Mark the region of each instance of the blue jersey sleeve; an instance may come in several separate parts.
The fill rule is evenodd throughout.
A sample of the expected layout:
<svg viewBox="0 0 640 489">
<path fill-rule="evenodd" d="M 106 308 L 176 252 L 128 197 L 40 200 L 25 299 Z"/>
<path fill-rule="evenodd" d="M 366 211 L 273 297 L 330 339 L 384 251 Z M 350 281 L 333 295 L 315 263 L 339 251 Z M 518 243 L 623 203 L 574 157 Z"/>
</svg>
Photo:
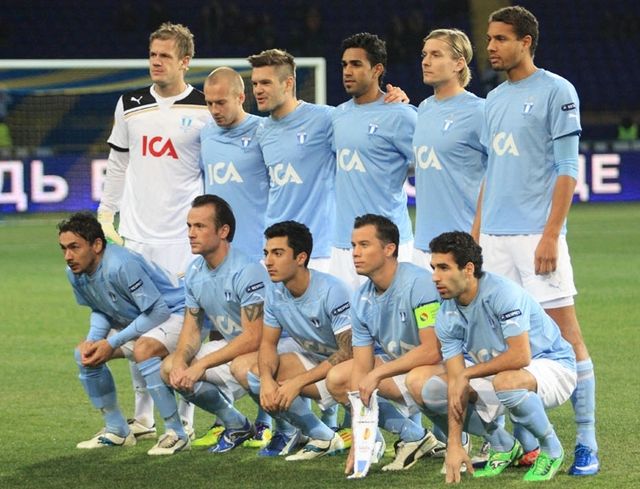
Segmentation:
<svg viewBox="0 0 640 489">
<path fill-rule="evenodd" d="M 275 314 L 275 307 L 277 307 L 277 304 L 275 304 L 275 286 L 273 283 L 269 283 L 266 288 L 266 291 L 264 303 L 264 325 L 267 326 L 279 329 L 281 329 L 279 322 Z"/>
<path fill-rule="evenodd" d="M 404 156 L 407 166 L 411 165 L 414 159 L 413 142 L 413 137 L 417 121 L 417 109 L 413 106 L 408 106 L 412 110 L 404 110 L 398 114 L 396 121 L 396 126 L 394 132 L 395 136 L 392 142 L 397 151 Z"/>
<path fill-rule="evenodd" d="M 235 279 L 236 291 L 240 300 L 241 308 L 253 304 L 264 302 L 265 298 L 265 285 L 269 279 L 263 266 L 258 263 L 253 263 L 244 267 Z"/>
<path fill-rule="evenodd" d="M 92 311 L 90 317 L 90 327 L 89 332 L 87 336 L 87 341 L 95 341 L 106 338 L 111 328 L 110 320 L 107 316 L 101 313 L 96 311 Z"/>
<path fill-rule="evenodd" d="M 494 308 L 498 319 L 505 339 L 511 337 L 518 336 L 525 332 L 529 331 L 531 327 L 530 320 L 530 307 L 523 293 L 514 283 L 513 287 L 504 290 L 500 295 L 495 297 Z"/>
<path fill-rule="evenodd" d="M 446 312 L 441 309 L 436 318 L 435 332 L 437 337 L 440 342 L 442 356 L 445 361 L 464 353 L 464 341 L 463 332 L 458 330 L 454 325 L 448 321 Z"/>
<path fill-rule="evenodd" d="M 551 138 L 555 139 L 572 134 L 580 135 L 581 131 L 579 104 L 579 99 L 576 91 L 572 84 L 564 79 L 558 79 L 554 90 L 552 91 L 548 100 L 549 105 L 548 109 Z"/>
<path fill-rule="evenodd" d="M 349 291 L 346 285 L 336 280 L 336 284 L 330 289 L 326 301 L 327 309 L 330 315 L 332 328 L 335 335 L 351 329 L 351 315 L 349 297 Z"/>
</svg>

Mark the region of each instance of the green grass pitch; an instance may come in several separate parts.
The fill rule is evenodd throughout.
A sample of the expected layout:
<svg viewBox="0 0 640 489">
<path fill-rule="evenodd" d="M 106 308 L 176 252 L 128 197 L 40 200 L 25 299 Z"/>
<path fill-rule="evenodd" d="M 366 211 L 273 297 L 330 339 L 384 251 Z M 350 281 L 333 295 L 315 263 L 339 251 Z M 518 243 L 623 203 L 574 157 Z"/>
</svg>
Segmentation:
<svg viewBox="0 0 640 489">
<path fill-rule="evenodd" d="M 216 456 L 197 450 L 167 458 L 146 456 L 151 440 L 127 450 L 109 449 L 89 453 L 75 449 L 75 443 L 90 436 L 101 427 L 101 417 L 90 405 L 78 381 L 72 352 L 87 330 L 88 309 L 76 306 L 64 273 L 64 263 L 57 244 L 56 222 L 61 216 L 40 215 L 27 218 L 0 217 L 0 377 L 0 488 L 194 488 L 259 487 L 263 488 L 400 487 L 405 488 L 442 486 L 444 482 L 439 472 L 441 460 L 426 460 L 404 473 L 383 474 L 376 466 L 364 481 L 347 481 L 342 474 L 344 455 L 303 463 L 257 458 L 254 450 L 240 448 L 228 454 Z M 594 478 L 573 478 L 565 474 L 571 459 L 575 432 L 571 407 L 567 404 L 549 413 L 568 453 L 562 472 L 547 487 L 640 488 L 640 394 L 639 369 L 635 359 L 640 344 L 638 310 L 640 295 L 640 203 L 575 205 L 569 220 L 569 238 L 578 289 L 577 306 L 581 325 L 597 370 L 597 416 L 602 472 Z M 119 390 L 120 403 L 127 414 L 132 410 L 132 392 L 125 362 L 116 360 L 111 364 Z M 467 487 L 523 487 L 522 470 L 510 469 L 496 480 L 463 480 Z M 211 417 L 198 410 L 195 425 L 201 434 Z M 256 410 L 245 397 L 239 406 L 252 413 Z"/>
</svg>

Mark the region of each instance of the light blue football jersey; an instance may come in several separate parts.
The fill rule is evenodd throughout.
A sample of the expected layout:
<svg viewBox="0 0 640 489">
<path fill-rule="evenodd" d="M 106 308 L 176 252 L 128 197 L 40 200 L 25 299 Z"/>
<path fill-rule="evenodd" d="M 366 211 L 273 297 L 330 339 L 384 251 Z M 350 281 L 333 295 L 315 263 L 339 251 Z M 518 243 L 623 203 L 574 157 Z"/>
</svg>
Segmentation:
<svg viewBox="0 0 640 489">
<path fill-rule="evenodd" d="M 202 256 L 197 257 L 188 268 L 185 280 L 186 300 L 186 308 L 202 308 L 215 329 L 219 331 L 227 341 L 230 341 L 242 332 L 241 321 L 241 308 L 253 304 L 264 302 L 265 286 L 269 279 L 265 269 L 260 263 L 256 262 L 240 251 L 231 246 L 227 255 L 222 263 L 216 269 L 211 269 Z"/>
<path fill-rule="evenodd" d="M 351 329 L 350 308 L 349 298 L 350 292 L 347 286 L 342 281 L 335 277 L 325 273 L 310 269 L 310 283 L 304 294 L 299 297 L 294 297 L 282 283 L 273 283 L 267 287 L 264 322 L 265 326 L 280 328 L 295 340 L 311 357 L 320 362 L 325 360 L 339 349 L 335 336 Z"/>
<path fill-rule="evenodd" d="M 377 294 L 373 281 L 369 280 L 356 291 L 351 302 L 351 313 L 354 347 L 374 345 L 377 341 L 387 355 L 393 359 L 400 357 L 420 344 L 419 331 L 422 327 L 432 327 L 438 309 L 440 298 L 431 277 L 431 272 L 410 263 L 400 262 L 391 285 L 383 294 Z M 431 317 L 422 319 L 418 316 L 427 314 Z"/>
<path fill-rule="evenodd" d="M 575 369 L 575 356 L 571 345 L 563 339 L 556 323 L 547 315 L 539 304 L 521 287 L 508 279 L 485 271 L 479 280 L 478 293 L 469 305 L 462 306 L 454 299 L 444 300 L 436 319 L 436 333 L 441 343 L 443 358 L 446 360 L 460 354 L 467 356 L 476 363 L 486 362 L 499 355 L 507 349 L 506 339 L 528 332 L 532 359 L 544 358 L 557 361 L 571 369 Z"/>
<path fill-rule="evenodd" d="M 184 289 L 181 283 L 167 271 L 133 251 L 111 243 L 106 246 L 101 260 L 95 272 L 91 275 L 84 273 L 76 276 L 68 267 L 66 271 L 78 304 L 88 306 L 107 320 L 111 328 L 122 330 L 112 337 L 111 343 L 119 346 L 129 340 L 135 339 L 145 332 L 131 329 L 130 323 L 143 313 L 148 312 L 157 301 L 164 301 L 170 312 L 182 314 L 184 310 L 185 298 Z M 91 337 L 93 341 L 103 338 Z M 106 337 L 107 329 L 102 337 Z"/>
<path fill-rule="evenodd" d="M 403 186 L 413 157 L 412 142 L 417 117 L 415 107 L 405 104 L 385 104 L 382 96 L 372 103 L 358 104 L 351 99 L 337 107 L 333 114 L 334 143 L 337 157 L 336 192 L 336 226 L 333 245 L 338 248 L 351 249 L 351 238 L 355 217 L 369 213 L 384 215 L 399 227 L 401 245 L 414 239 L 407 204 L 407 196 Z"/>
<path fill-rule="evenodd" d="M 432 96 L 423 101 L 418 108 L 418 119 L 413 139 L 416 197 L 416 219 L 415 248 L 425 251 L 429 251 L 429 244 L 432 239 L 444 232 L 457 230 L 470 232 L 475 215 L 479 191 L 486 167 L 486 151 L 480 140 L 484 116 L 484 100 L 464 90 L 458 95 L 440 101 Z"/>
<path fill-rule="evenodd" d="M 205 193 L 218 195 L 227 201 L 233 210 L 236 221 L 236 228 L 233 243 L 234 247 L 250 256 L 253 260 L 260 261 L 263 256 L 263 249 L 265 222 L 269 184 L 268 173 L 255 134 L 262 118 L 247 113 L 246 118 L 237 127 L 223 128 L 211 121 L 201 130 L 201 161 L 205 182 Z"/>
<path fill-rule="evenodd" d="M 570 135 L 580 134 L 581 130 L 578 98 L 575 88 L 566 80 L 545 70 L 539 69 L 530 76 L 517 82 L 504 82 L 488 94 L 485 107 L 485 126 L 482 139 L 488 150 L 488 166 L 482 208 L 481 233 L 503 235 L 533 234 L 542 233 L 550 211 L 557 172 L 554 167 L 553 140 Z"/>
<path fill-rule="evenodd" d="M 270 117 L 264 120 L 256 133 L 270 177 L 266 222 L 266 227 L 285 220 L 295 220 L 308 226 L 313 236 L 313 245 L 312 258 L 326 258 L 330 256 L 331 240 L 335 219 L 335 155 L 332 149 L 332 136 L 331 113 L 335 108 L 327 106 L 310 104 L 301 101 L 294 111 L 277 120 Z"/>
</svg>

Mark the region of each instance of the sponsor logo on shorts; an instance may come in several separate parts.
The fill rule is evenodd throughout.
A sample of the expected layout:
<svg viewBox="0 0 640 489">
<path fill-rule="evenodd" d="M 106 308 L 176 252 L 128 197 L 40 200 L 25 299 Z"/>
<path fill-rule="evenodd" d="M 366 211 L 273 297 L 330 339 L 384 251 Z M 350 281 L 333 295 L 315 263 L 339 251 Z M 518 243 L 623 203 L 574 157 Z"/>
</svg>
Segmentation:
<svg viewBox="0 0 640 489">
<path fill-rule="evenodd" d="M 561 106 L 561 110 L 564 111 L 568 111 L 576 109 L 576 104 L 572 102 L 573 103 L 568 103 Z"/>
<path fill-rule="evenodd" d="M 250 293 L 261 289 L 265 287 L 264 282 L 259 282 L 255 283 L 246 287 L 246 292 Z"/>
<path fill-rule="evenodd" d="M 332 310 L 332 315 L 336 316 L 346 311 L 350 308 L 350 306 L 349 302 L 347 302 Z"/>
<path fill-rule="evenodd" d="M 506 321 L 522 315 L 522 311 L 518 309 L 515 310 L 511 311 L 510 311 L 500 316 L 500 320 L 502 321 Z"/>
<path fill-rule="evenodd" d="M 131 285 L 129 287 L 129 291 L 132 293 L 139 289 L 143 284 L 143 283 L 142 279 L 139 279 Z"/>
</svg>

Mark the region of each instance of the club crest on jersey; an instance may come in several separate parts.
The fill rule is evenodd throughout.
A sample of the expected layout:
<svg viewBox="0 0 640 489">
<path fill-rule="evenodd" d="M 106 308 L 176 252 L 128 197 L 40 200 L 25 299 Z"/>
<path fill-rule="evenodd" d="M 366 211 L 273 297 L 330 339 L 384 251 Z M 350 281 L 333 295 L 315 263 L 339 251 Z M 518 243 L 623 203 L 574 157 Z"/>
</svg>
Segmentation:
<svg viewBox="0 0 640 489">
<path fill-rule="evenodd" d="M 114 292 L 110 291 L 109 290 L 108 294 L 112 302 L 116 302 L 117 301 L 117 297 Z"/>
<path fill-rule="evenodd" d="M 311 318 L 310 320 L 312 324 L 313 324 L 315 328 L 320 328 L 321 324 L 319 319 L 315 318 Z"/>
<path fill-rule="evenodd" d="M 247 148 L 250 143 L 252 138 L 247 136 L 241 138 L 242 146 L 243 148 Z"/>
<path fill-rule="evenodd" d="M 530 114 L 533 108 L 534 104 L 532 101 L 526 101 L 523 107 L 523 115 L 527 115 Z"/>
<path fill-rule="evenodd" d="M 224 293 L 225 299 L 228 303 L 229 302 L 232 300 L 232 293 L 230 291 L 226 291 Z"/>
<path fill-rule="evenodd" d="M 181 119 L 181 126 L 180 126 L 183 132 L 185 132 L 192 126 L 193 122 L 193 118 L 189 116 L 183 116 Z"/>
<path fill-rule="evenodd" d="M 405 312 L 404 311 L 400 311 L 399 313 L 400 319 L 403 323 L 406 322 L 407 316 Z"/>
<path fill-rule="evenodd" d="M 370 135 L 375 134 L 379 127 L 378 125 L 373 123 L 369 123 L 368 134 Z"/>
<path fill-rule="evenodd" d="M 442 133 L 447 132 L 453 123 L 454 121 L 451 119 L 449 118 L 444 120 L 444 123 L 442 129 Z"/>
<path fill-rule="evenodd" d="M 305 144 L 305 143 L 307 139 L 307 133 L 305 132 L 300 132 L 296 134 L 296 135 L 298 142 L 299 145 Z"/>
</svg>

